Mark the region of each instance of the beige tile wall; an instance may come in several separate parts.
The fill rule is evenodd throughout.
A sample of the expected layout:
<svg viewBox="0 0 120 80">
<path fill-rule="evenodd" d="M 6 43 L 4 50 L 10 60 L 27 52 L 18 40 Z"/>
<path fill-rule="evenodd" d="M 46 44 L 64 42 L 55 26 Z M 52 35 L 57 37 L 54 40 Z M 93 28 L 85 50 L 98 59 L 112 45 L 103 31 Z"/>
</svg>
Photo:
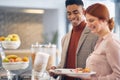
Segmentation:
<svg viewBox="0 0 120 80">
<path fill-rule="evenodd" d="M 42 15 L 38 14 L 34 14 L 20 13 L 16 13 L 8 12 L 10 13 L 6 12 L 0 12 L 0 36 L 7 36 L 8 34 L 15 33 L 19 35 L 22 43 L 20 47 L 22 49 L 26 49 L 30 48 L 31 44 L 37 42 L 42 43 L 44 41 L 43 36 L 43 26 L 42 21 L 43 23 L 42 18 L 43 18 Z"/>
</svg>

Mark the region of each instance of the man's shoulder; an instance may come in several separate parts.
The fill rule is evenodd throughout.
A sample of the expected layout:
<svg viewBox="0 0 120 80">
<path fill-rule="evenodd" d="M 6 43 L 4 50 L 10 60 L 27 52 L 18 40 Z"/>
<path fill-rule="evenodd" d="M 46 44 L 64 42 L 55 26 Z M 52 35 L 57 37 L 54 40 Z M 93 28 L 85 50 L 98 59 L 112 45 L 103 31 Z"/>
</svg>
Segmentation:
<svg viewBox="0 0 120 80">
<path fill-rule="evenodd" d="M 90 29 L 86 26 L 83 32 L 92 36 L 97 37 L 98 37 L 96 34 L 92 33 Z"/>
<path fill-rule="evenodd" d="M 67 33 L 62 37 L 66 37 L 71 35 L 71 31 L 67 32 L 69 33 Z"/>
</svg>

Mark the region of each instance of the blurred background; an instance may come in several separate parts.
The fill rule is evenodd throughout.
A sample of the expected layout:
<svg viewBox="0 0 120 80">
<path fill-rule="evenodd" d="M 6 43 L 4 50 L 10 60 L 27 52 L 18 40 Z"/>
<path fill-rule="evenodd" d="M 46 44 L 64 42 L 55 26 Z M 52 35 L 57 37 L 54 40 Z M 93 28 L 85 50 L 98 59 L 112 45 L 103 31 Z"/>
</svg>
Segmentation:
<svg viewBox="0 0 120 80">
<path fill-rule="evenodd" d="M 40 44 L 47 44 L 49 43 L 56 44 L 59 51 L 61 51 L 61 40 L 64 35 L 65 34 L 71 29 L 71 25 L 67 19 L 66 16 L 65 3 L 64 5 L 65 0 L 0 0 L 0 36 L 7 36 L 8 34 L 15 33 L 19 35 L 22 43 L 20 47 L 20 49 L 28 49 L 32 46 L 31 45 L 36 43 L 36 42 Z M 114 32 L 118 34 L 119 38 L 120 36 L 120 0 L 83 0 L 84 4 L 85 4 L 85 8 L 91 4 L 98 2 L 105 4 L 109 8 L 111 16 L 112 17 L 114 18 L 115 22 L 115 27 Z"/>
<path fill-rule="evenodd" d="M 21 42 L 19 49 L 31 49 L 31 46 L 34 45 L 43 44 L 41 45 L 48 44 L 48 47 L 50 43 L 55 45 L 55 47 L 52 48 L 55 49 L 55 50 L 53 53 L 50 47 L 49 53 L 50 51 L 52 55 L 51 57 L 57 62 L 55 62 L 53 63 L 58 64 L 60 60 L 61 46 L 61 40 L 64 35 L 71 30 L 72 27 L 70 23 L 67 19 L 66 12 L 65 4 L 65 0 L 0 0 L 0 36 L 6 36 L 10 34 L 15 34 L 19 35 Z M 115 22 L 115 27 L 113 31 L 114 32 L 118 34 L 120 40 L 120 0 L 83 0 L 84 4 L 84 8 L 86 9 L 86 7 L 94 3 L 98 3 L 97 2 L 105 4 L 108 8 L 110 12 L 110 16 L 113 17 L 113 18 Z M 20 76 L 20 78 L 23 78 L 19 80 L 30 80 L 29 74 L 31 73 L 31 66 L 29 66 L 29 68 L 25 70 L 17 71 L 18 74 L 22 74 Z M 56 54 L 56 48 L 57 46 L 57 56 Z M 0 74 L 4 71 L 1 71 Z M 54 53 L 56 55 L 53 55 Z M 0 65 L 1 67 L 1 62 Z M 45 48 L 44 46 L 43 48 Z M 0 80 L 2 80 L 1 78 Z M 24 72 L 26 73 L 23 73 Z"/>
</svg>

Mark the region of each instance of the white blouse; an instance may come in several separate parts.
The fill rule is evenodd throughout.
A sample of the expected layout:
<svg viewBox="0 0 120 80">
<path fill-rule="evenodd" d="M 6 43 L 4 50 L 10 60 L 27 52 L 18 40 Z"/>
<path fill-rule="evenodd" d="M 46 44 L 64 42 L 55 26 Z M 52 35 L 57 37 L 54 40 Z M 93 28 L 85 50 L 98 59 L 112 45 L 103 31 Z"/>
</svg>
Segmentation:
<svg viewBox="0 0 120 80">
<path fill-rule="evenodd" d="M 110 33 L 109 34 L 105 36 L 101 39 L 99 39 L 92 54 L 89 56 L 86 62 L 86 67 L 90 68 L 91 70 L 96 72 L 97 73 L 96 76 L 97 74 L 96 80 L 120 80 L 120 41 L 115 38 L 114 35 L 115 34 Z"/>
</svg>

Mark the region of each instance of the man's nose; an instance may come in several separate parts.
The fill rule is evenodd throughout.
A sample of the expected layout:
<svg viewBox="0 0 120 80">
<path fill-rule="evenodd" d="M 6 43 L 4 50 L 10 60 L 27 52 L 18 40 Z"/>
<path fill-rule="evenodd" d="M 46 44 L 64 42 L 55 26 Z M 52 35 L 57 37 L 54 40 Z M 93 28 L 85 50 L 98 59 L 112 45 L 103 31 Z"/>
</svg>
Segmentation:
<svg viewBox="0 0 120 80">
<path fill-rule="evenodd" d="M 73 14 L 71 14 L 70 18 L 73 19 L 75 19 L 75 15 Z"/>
</svg>

